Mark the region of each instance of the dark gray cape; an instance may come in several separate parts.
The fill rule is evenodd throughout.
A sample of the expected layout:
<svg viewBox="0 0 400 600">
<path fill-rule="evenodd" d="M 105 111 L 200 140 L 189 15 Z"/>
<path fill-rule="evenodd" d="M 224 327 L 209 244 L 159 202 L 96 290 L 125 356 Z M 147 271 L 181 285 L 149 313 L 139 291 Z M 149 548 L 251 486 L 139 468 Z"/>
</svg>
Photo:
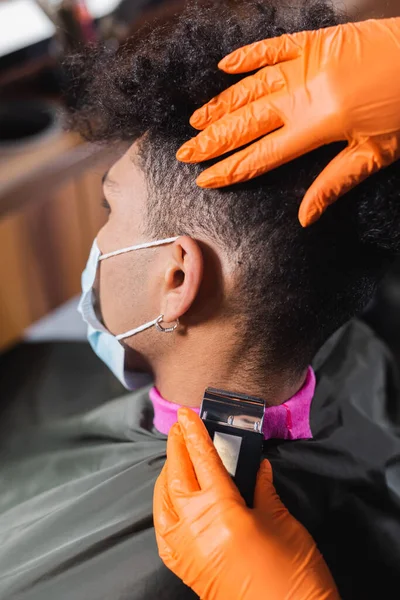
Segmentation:
<svg viewBox="0 0 400 600">
<path fill-rule="evenodd" d="M 29 430 L 3 441 L 0 474 L 0 600 L 154 600 L 196 597 L 162 565 L 158 557 L 152 519 L 152 498 L 154 483 L 165 460 L 166 438 L 153 430 L 151 405 L 147 388 L 108 403 L 88 413 Z M 314 440 L 288 442 L 273 440 L 265 443 L 265 454 L 272 462 L 277 489 L 286 505 L 314 536 L 332 571 L 344 599 L 388 598 L 400 595 L 400 386 L 393 361 L 386 348 L 364 324 L 354 320 L 330 339 L 314 361 L 318 384 L 312 407 L 311 423 Z"/>
</svg>

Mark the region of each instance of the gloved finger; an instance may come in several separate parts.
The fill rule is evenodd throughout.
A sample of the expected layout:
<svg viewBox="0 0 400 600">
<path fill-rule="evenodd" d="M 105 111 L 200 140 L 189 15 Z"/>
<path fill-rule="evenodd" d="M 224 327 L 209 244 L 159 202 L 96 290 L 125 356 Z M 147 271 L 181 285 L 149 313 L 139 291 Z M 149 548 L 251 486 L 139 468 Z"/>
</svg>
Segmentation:
<svg viewBox="0 0 400 600">
<path fill-rule="evenodd" d="M 156 532 L 161 536 L 166 535 L 176 524 L 179 520 L 171 501 L 168 489 L 167 466 L 166 462 L 155 484 L 153 499 L 153 516 Z"/>
<path fill-rule="evenodd" d="M 273 482 L 273 475 L 272 468 L 268 460 L 263 460 L 260 466 L 259 473 L 258 471 L 256 486 L 254 496 L 254 508 L 258 510 L 262 510 L 263 506 L 266 504 L 268 496 L 270 495 L 272 489 L 274 489 Z"/>
<path fill-rule="evenodd" d="M 384 146 L 379 149 L 379 140 L 367 140 L 361 144 L 355 143 L 348 146 L 330 162 L 309 188 L 301 204 L 299 211 L 299 219 L 302 226 L 306 227 L 317 221 L 330 204 L 334 203 L 338 198 L 360 183 L 369 176 L 380 169 L 385 165 L 385 160 L 389 156 L 395 160 L 391 151 L 391 145 L 390 138 L 382 140 Z"/>
<path fill-rule="evenodd" d="M 177 158 L 183 162 L 201 162 L 213 158 L 242 146 L 282 126 L 283 122 L 281 118 L 267 103 L 264 97 L 254 102 L 237 110 L 233 113 L 225 116 L 218 121 L 212 124 L 194 138 L 184 144 L 177 154 Z"/>
<path fill-rule="evenodd" d="M 167 443 L 167 478 L 169 495 L 173 506 L 178 516 L 181 508 L 185 505 L 193 493 L 198 492 L 200 488 L 191 459 L 189 455 L 180 426 L 177 422 L 170 430 Z"/>
<path fill-rule="evenodd" d="M 283 76 L 279 67 L 268 67 L 261 70 L 256 74 L 246 78 L 221 93 L 195 112 L 193 114 L 190 120 L 190 124 L 195 128 L 201 130 L 220 119 L 227 114 L 232 113 L 238 109 L 262 97 L 280 90 L 285 84 Z"/>
<path fill-rule="evenodd" d="M 242 503 L 243 501 L 238 490 L 234 484 L 228 472 L 225 468 L 217 452 L 205 426 L 198 415 L 189 409 L 183 408 L 178 411 L 178 418 L 189 455 L 193 465 L 199 485 L 202 490 L 209 489 L 213 489 L 223 496 L 237 496 L 238 501 Z"/>
<path fill-rule="evenodd" d="M 235 74 L 243 73 L 258 69 L 268 65 L 273 65 L 283 61 L 293 60 L 301 55 L 303 45 L 306 39 L 306 32 L 291 34 L 286 34 L 279 37 L 264 40 L 242 47 L 223 58 L 218 65 L 220 69 L 228 73 Z"/>
<path fill-rule="evenodd" d="M 197 184 L 204 188 L 218 188 L 245 181 L 263 174 L 316 148 L 315 142 L 305 141 L 303 137 L 285 126 L 227 158 L 206 170 L 197 178 Z"/>
<path fill-rule="evenodd" d="M 273 484 L 273 473 L 271 465 L 269 461 L 265 459 L 262 462 L 258 473 L 254 499 L 254 508 L 256 511 L 264 514 L 270 518 L 273 518 L 277 513 L 282 511 L 287 512 L 287 511 L 280 499 Z"/>
</svg>

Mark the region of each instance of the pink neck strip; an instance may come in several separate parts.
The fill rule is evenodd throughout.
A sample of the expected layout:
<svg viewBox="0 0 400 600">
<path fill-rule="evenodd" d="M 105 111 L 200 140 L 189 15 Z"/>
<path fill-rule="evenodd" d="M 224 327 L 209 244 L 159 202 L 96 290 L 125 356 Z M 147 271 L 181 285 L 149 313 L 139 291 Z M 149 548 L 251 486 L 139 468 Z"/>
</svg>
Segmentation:
<svg viewBox="0 0 400 600">
<path fill-rule="evenodd" d="M 304 385 L 295 395 L 283 404 L 276 406 L 271 406 L 266 408 L 264 420 L 263 432 L 265 440 L 272 439 L 286 439 L 291 440 L 312 438 L 312 433 L 310 427 L 310 413 L 311 403 L 314 395 L 316 382 L 315 375 L 311 367 L 309 367 Z M 171 427 L 177 420 L 177 412 L 181 405 L 179 405 L 169 402 L 163 398 L 154 386 L 150 391 L 150 396 L 154 409 L 154 427 L 160 432 L 167 435 Z M 199 408 L 192 409 L 198 414 Z"/>
</svg>

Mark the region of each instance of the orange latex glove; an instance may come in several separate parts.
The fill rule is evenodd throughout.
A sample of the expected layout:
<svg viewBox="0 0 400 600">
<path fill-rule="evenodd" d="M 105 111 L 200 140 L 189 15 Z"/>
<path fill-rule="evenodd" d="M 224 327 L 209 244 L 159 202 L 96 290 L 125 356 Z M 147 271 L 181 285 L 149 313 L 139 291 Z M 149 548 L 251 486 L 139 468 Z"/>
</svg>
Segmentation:
<svg viewBox="0 0 400 600">
<path fill-rule="evenodd" d="M 234 74 L 262 69 L 222 93 L 196 112 L 191 119 L 192 126 L 204 131 L 184 145 L 177 153 L 177 159 L 186 162 L 198 162 L 215 157 L 256 140 L 256 142 L 203 172 L 197 180 L 198 186 L 214 188 L 228 185 L 253 178 L 323 145 L 344 139 L 349 144 L 325 169 L 311 186 L 302 203 L 299 214 L 300 223 L 305 227 L 317 220 L 329 204 L 373 173 L 400 158 L 400 17 L 383 20 L 373 20 L 314 31 L 304 32 L 263 41 L 242 48 L 225 57 L 218 65 L 223 71 Z"/>
<path fill-rule="evenodd" d="M 265 460 L 260 469 L 255 496 L 255 508 L 251 510 L 247 508 L 239 492 L 222 463 L 200 418 L 190 409 L 180 409 L 178 423 L 171 429 L 167 447 L 167 461 L 155 486 L 154 503 L 154 519 L 159 552 L 165 564 L 204 600 L 253 600 L 258 597 L 273 600 L 337 600 L 339 596 L 329 571 L 311 536 L 299 522 L 291 516 L 278 497 L 272 482 L 272 470 L 269 462 Z"/>
</svg>

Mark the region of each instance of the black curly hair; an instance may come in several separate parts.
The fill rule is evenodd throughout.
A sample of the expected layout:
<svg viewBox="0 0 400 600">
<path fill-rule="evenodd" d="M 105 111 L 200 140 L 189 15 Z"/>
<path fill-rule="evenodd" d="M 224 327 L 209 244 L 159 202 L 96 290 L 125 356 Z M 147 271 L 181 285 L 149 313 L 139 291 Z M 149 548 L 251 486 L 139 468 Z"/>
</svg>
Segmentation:
<svg viewBox="0 0 400 600">
<path fill-rule="evenodd" d="M 194 110 L 240 78 L 227 75 L 217 69 L 218 60 L 242 45 L 289 32 L 331 26 L 344 20 L 326 1 L 304 2 L 294 7 L 285 6 L 278 0 L 222 0 L 206 4 L 189 4 L 183 13 L 166 24 L 150 27 L 116 52 L 98 49 L 71 58 L 68 64 L 75 101 L 72 117 L 74 127 L 90 140 L 140 140 L 140 165 L 146 176 L 148 191 L 147 233 L 153 238 L 182 234 L 206 236 L 218 242 L 236 263 L 237 281 L 235 297 L 228 299 L 232 310 L 243 317 L 243 350 L 257 357 L 260 372 L 298 374 L 309 364 L 315 352 L 329 335 L 366 305 L 383 273 L 400 249 L 400 170 L 398 162 L 370 178 L 331 207 L 316 225 L 302 229 L 297 218 L 299 205 L 307 189 L 321 170 L 344 145 L 338 144 L 324 147 L 250 182 L 219 190 L 201 190 L 195 184 L 196 177 L 207 165 L 185 165 L 176 161 L 175 154 L 181 144 L 196 133 L 189 124 L 189 118 Z"/>
</svg>

